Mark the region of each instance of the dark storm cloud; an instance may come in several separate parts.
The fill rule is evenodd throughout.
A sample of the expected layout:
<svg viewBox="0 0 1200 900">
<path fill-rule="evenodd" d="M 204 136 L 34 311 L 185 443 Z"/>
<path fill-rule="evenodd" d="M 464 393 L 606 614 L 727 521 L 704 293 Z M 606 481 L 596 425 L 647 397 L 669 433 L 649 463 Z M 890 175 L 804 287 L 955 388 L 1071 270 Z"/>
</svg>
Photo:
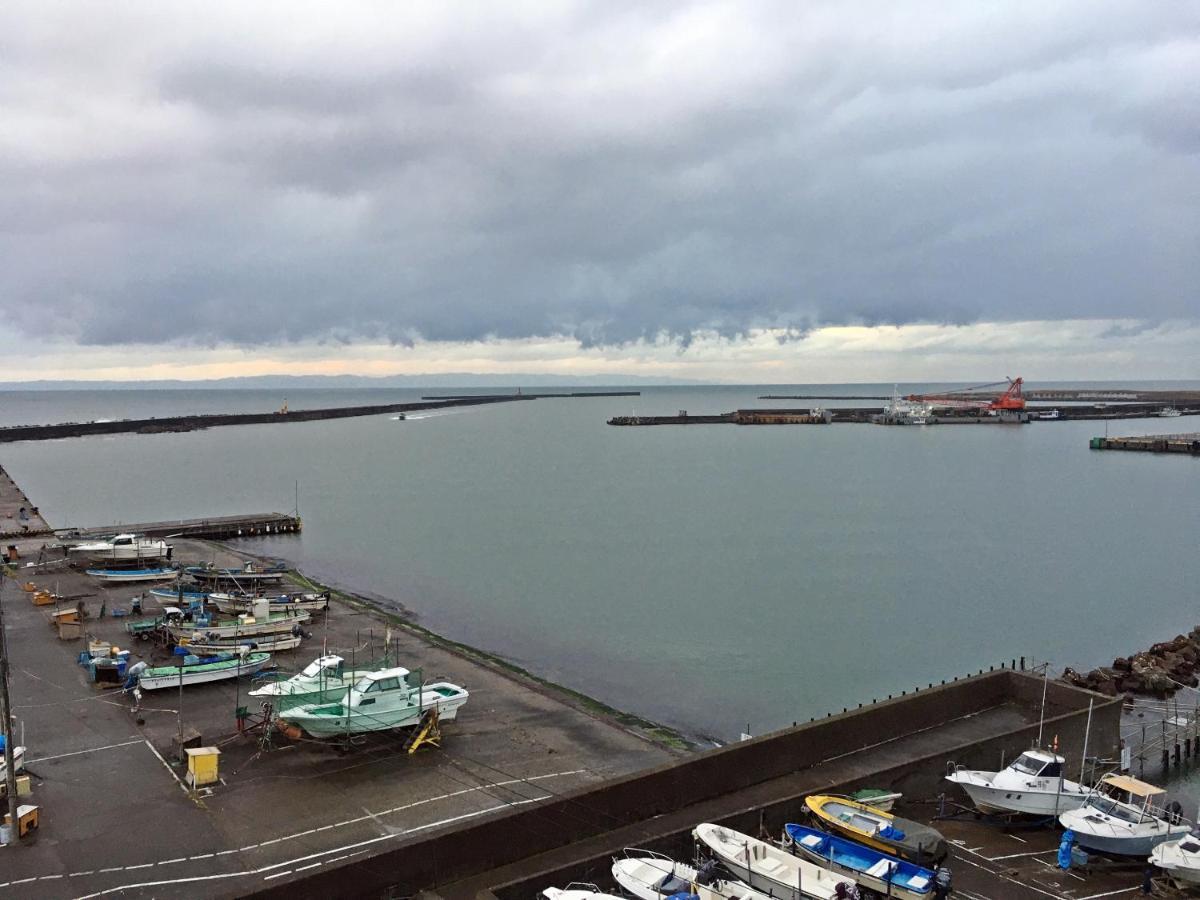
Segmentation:
<svg viewBox="0 0 1200 900">
<path fill-rule="evenodd" d="M 260 343 L 381 337 L 397 342 L 570 334 L 591 345 L 709 329 L 728 335 L 774 325 L 799 339 L 818 324 L 1077 318 L 1196 319 L 1200 250 L 1200 6 L 1173 3 L 937 4 L 585 5 L 483 12 L 479 6 L 225 7 L 28 7 L 0 12 L 4 44 L 0 61 L 0 310 L 25 333 L 99 344 L 170 341 Z"/>
</svg>

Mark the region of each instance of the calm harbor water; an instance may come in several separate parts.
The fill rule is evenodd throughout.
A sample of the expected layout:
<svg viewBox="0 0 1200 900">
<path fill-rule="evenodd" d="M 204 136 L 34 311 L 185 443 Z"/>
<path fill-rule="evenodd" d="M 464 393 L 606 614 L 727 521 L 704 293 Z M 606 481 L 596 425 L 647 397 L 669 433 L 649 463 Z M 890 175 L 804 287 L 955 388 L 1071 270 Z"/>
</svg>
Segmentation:
<svg viewBox="0 0 1200 900">
<path fill-rule="evenodd" d="M 1086 668 L 1189 629 L 1199 621 L 1200 469 L 1194 459 L 1088 451 L 1087 438 L 1104 432 L 1104 422 L 1035 423 L 1024 427 L 608 427 L 611 415 L 725 412 L 738 407 L 782 405 L 755 399 L 761 393 L 807 393 L 811 387 L 650 387 L 638 398 L 552 400 L 423 414 L 398 422 L 387 416 L 158 435 L 128 435 L 0 446 L 0 460 L 55 526 L 291 509 L 297 481 L 304 535 L 257 542 L 256 548 L 290 559 L 321 580 L 399 600 L 427 627 L 487 649 L 605 701 L 698 734 L 729 738 L 748 725 L 756 733 L 1023 655 Z M 283 402 L 279 392 L 245 391 L 16 392 L 0 395 L 0 424 L 270 409 Z M 391 402 L 418 397 L 418 390 L 288 392 L 291 407 Z M 1193 419 L 1153 419 L 1111 424 L 1113 434 L 1192 430 Z"/>
</svg>

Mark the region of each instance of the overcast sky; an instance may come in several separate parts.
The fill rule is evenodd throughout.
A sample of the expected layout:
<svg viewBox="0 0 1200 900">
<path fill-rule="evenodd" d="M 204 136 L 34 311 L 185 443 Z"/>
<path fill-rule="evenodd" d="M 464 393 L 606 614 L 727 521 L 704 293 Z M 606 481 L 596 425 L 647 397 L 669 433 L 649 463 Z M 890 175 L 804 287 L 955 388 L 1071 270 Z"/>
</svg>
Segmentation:
<svg viewBox="0 0 1200 900">
<path fill-rule="evenodd" d="M 593 3 L 9 3 L 0 14 L 0 377 L 193 377 L 276 371 L 637 371 L 729 380 L 833 380 L 960 377 L 1200 377 L 1200 3 L 1164 2 Z"/>
</svg>

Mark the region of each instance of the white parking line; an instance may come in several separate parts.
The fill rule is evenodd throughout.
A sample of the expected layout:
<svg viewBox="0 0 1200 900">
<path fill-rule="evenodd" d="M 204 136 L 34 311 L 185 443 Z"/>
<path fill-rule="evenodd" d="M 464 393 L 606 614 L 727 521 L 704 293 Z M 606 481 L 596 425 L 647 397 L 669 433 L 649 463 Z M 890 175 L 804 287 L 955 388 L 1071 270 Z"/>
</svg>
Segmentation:
<svg viewBox="0 0 1200 900">
<path fill-rule="evenodd" d="M 75 756 L 128 746 L 142 742 L 144 739 L 139 737 L 131 740 L 119 743 L 60 754 L 32 759 L 25 760 L 25 764 L 45 762 Z"/>
</svg>

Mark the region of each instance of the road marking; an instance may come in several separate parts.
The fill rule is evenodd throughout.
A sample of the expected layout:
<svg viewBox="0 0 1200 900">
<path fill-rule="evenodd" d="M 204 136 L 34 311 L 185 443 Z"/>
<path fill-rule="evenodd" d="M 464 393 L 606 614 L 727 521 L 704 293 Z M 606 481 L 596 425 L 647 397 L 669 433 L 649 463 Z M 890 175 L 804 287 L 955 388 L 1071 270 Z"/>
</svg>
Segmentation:
<svg viewBox="0 0 1200 900">
<path fill-rule="evenodd" d="M 143 740 L 145 744 L 168 771 L 172 777 L 177 783 L 186 796 L 189 792 L 183 782 L 176 773 L 147 738 Z"/>
<path fill-rule="evenodd" d="M 1079 900 L 1097 900 L 1097 898 L 1107 897 L 1127 893 L 1131 893 L 1141 889 L 1138 887 L 1132 887 L 1134 888 L 1129 888 L 1094 894 L 1079 898 Z"/>
<path fill-rule="evenodd" d="M 67 877 L 80 877 L 94 874 L 94 870 L 90 870 L 86 871 L 78 872 L 74 873 L 70 873 Z"/>
<path fill-rule="evenodd" d="M 164 865 L 168 865 L 182 862 L 187 861 L 188 858 L 184 857 L 158 862 L 156 864 L 161 866 Z"/>
<path fill-rule="evenodd" d="M 144 863 L 146 864 L 131 865 L 124 867 L 124 871 L 128 871 L 152 867 L 156 863 Z"/>
<path fill-rule="evenodd" d="M 993 857 L 984 857 L 990 862 L 994 862 L 1011 859 L 1025 857 L 1032 857 L 1056 853 L 1057 851 L 1053 849 L 1048 850 L 1024 852 Z"/>
<path fill-rule="evenodd" d="M 321 851 L 302 857 L 249 870 L 120 885 L 78 897 L 76 900 L 91 900 L 98 897 L 139 889 L 243 877 L 263 874 L 263 881 L 298 871 L 295 867 L 279 872 L 275 871 L 324 856 L 348 850 L 356 850 L 401 836 L 397 834 L 380 836 L 341 847 Z M 551 799 L 552 795 L 516 801 L 414 827 L 401 834 L 406 835 L 412 834 L 495 812 Z M 126 870 L 149 867 L 152 863 L 139 866 L 128 866 Z M 264 874 L 272 871 L 273 876 Z"/>
<path fill-rule="evenodd" d="M 309 865 L 297 868 L 293 871 L 297 873 L 318 867 L 324 863 L 320 861 Z"/>
<path fill-rule="evenodd" d="M 1045 896 L 1053 898 L 1053 900 L 1065 900 L 1062 895 L 1049 892 L 1029 884 L 1010 877 L 998 871 L 992 869 L 980 863 L 974 861 L 966 857 L 958 857 L 958 860 L 969 865 L 987 872 L 1004 880 Z M 1081 898 L 1081 900 L 1087 900 L 1087 898 Z"/>
<path fill-rule="evenodd" d="M 273 879 L 281 877 L 292 874 L 292 870 L 287 870 L 268 876 L 264 877 L 264 881 Z"/>
<path fill-rule="evenodd" d="M 191 861 L 210 858 L 214 857 L 216 855 L 213 853 L 208 853 L 194 856 L 187 858 Z"/>
<path fill-rule="evenodd" d="M 1014 840 L 1018 841 L 1022 843 L 1028 843 L 1026 840 L 1015 835 L 1009 834 L 1008 836 Z"/>
<path fill-rule="evenodd" d="M 75 756 L 128 746 L 143 742 L 143 738 L 138 737 L 132 740 L 94 748 L 85 749 L 83 750 L 26 760 L 26 764 L 33 763 L 37 763 Z"/>
</svg>

